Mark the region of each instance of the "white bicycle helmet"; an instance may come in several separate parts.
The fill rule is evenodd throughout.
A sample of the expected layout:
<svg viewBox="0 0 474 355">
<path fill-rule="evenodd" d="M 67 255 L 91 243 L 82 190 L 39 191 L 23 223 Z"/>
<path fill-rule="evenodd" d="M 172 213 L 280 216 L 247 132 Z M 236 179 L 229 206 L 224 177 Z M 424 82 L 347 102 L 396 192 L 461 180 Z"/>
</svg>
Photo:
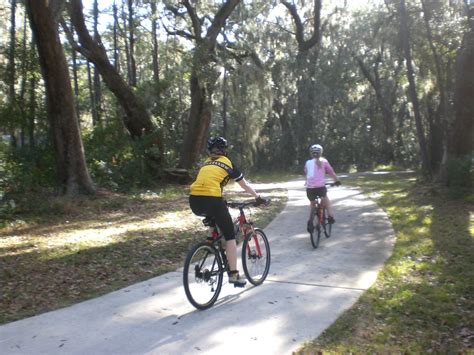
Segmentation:
<svg viewBox="0 0 474 355">
<path fill-rule="evenodd" d="M 309 149 L 311 154 L 317 154 L 322 155 L 323 151 L 323 147 L 322 146 L 318 144 L 313 144 L 315 145 L 311 145 Z"/>
</svg>

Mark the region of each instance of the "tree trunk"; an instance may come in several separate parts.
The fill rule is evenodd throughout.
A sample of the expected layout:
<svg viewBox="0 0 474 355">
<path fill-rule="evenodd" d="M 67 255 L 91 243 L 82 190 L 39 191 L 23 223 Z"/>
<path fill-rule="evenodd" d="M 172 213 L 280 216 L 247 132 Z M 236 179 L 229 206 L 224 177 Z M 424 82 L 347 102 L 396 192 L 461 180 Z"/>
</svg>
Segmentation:
<svg viewBox="0 0 474 355">
<path fill-rule="evenodd" d="M 224 63 L 223 81 L 222 88 L 222 120 L 223 126 L 222 133 L 225 138 L 227 135 L 227 129 L 228 121 L 227 123 L 228 100 L 227 96 L 228 92 L 227 85 L 227 70 Z"/>
<path fill-rule="evenodd" d="M 159 48 L 157 28 L 157 18 L 158 16 L 156 3 L 153 1 L 151 1 L 152 17 L 152 57 L 153 77 L 155 85 L 159 84 L 160 78 L 159 61 L 158 52 Z"/>
<path fill-rule="evenodd" d="M 113 92 L 125 113 L 124 123 L 133 138 L 138 138 L 146 134 L 156 133 L 157 129 L 151 119 L 149 114 L 132 89 L 122 78 L 115 69 L 113 65 L 109 62 L 107 54 L 102 44 L 93 40 L 90 35 L 85 25 L 82 2 L 81 0 L 71 0 L 71 20 L 78 35 L 81 46 L 72 42 L 75 48 L 96 66 L 108 88 Z"/>
<path fill-rule="evenodd" d="M 377 63 L 372 63 L 373 71 L 373 75 L 360 57 L 355 57 L 361 71 L 364 76 L 369 82 L 374 90 L 378 106 L 382 114 L 383 120 L 383 130 L 384 136 L 383 147 L 384 163 L 388 164 L 393 162 L 395 158 L 393 140 L 394 142 L 394 121 L 392 107 L 390 104 L 390 98 L 385 95 L 382 88 L 382 84 L 378 72 L 378 67 Z"/>
<path fill-rule="evenodd" d="M 26 5 L 32 29 L 36 39 L 40 63 L 45 84 L 48 114 L 51 124 L 53 143 L 55 148 L 57 161 L 57 171 L 60 183 L 64 188 L 64 192 L 69 195 L 74 195 L 78 193 L 94 193 L 94 188 L 87 169 L 82 141 L 79 128 L 67 63 L 58 32 L 58 20 L 65 1 L 59 0 L 27 0 Z"/>
<path fill-rule="evenodd" d="M 29 101 L 28 124 L 28 129 L 29 143 L 31 148 L 34 149 L 36 145 L 35 136 L 35 126 L 36 104 L 36 77 L 33 75 L 31 75 L 30 80 L 30 94 Z"/>
<path fill-rule="evenodd" d="M 431 164 L 433 171 L 439 175 L 443 175 L 441 171 L 444 167 L 441 166 L 443 158 L 443 153 L 446 149 L 447 141 L 447 134 L 446 136 L 448 117 L 448 107 L 445 81 L 443 76 L 442 63 L 440 56 L 435 46 L 430 24 L 431 14 L 429 6 L 431 5 L 424 0 L 421 1 L 424 18 L 425 26 L 427 33 L 428 40 L 435 62 L 435 71 L 437 84 L 437 88 L 439 93 L 439 105 L 437 113 L 436 113 L 431 132 L 432 138 L 430 146 L 431 146 Z"/>
<path fill-rule="evenodd" d="M 199 79 L 199 75 L 196 69 L 193 69 L 190 80 L 191 104 L 187 129 L 185 133 L 185 137 L 182 154 L 180 160 L 179 167 L 187 169 L 191 168 L 203 150 L 207 137 L 211 120 L 211 115 L 212 105 L 210 101 L 212 93 L 209 87 L 206 90 L 206 84 Z"/>
<path fill-rule="evenodd" d="M 218 35 L 224 26 L 227 19 L 240 1 L 241 0 L 228 0 L 220 7 L 207 31 L 205 37 L 201 37 L 201 24 L 194 9 L 193 9 L 188 0 L 183 0 L 193 24 L 194 34 L 196 38 L 196 46 L 193 57 L 193 67 L 190 80 L 191 98 L 191 104 L 188 122 L 188 127 L 186 131 L 182 150 L 179 163 L 179 167 L 189 169 L 196 161 L 198 156 L 202 151 L 206 142 L 211 119 L 211 98 L 218 77 L 218 73 L 213 66 L 213 55 Z"/>
<path fill-rule="evenodd" d="M 93 111 L 95 116 L 95 124 L 101 124 L 102 119 L 101 100 L 101 89 L 100 76 L 98 70 L 94 65 L 93 76 L 93 93 L 94 97 L 93 101 L 94 105 Z M 98 28 L 98 17 L 99 13 L 98 8 L 98 0 L 94 0 L 93 8 L 94 30 L 94 41 L 98 41 L 99 37 Z"/>
<path fill-rule="evenodd" d="M 134 15 L 133 0 L 128 0 L 128 19 L 129 41 L 129 57 L 130 79 L 130 85 L 136 88 L 137 84 L 137 78 L 135 58 L 134 56 L 135 50 L 135 33 L 134 35 L 135 26 L 133 17 Z"/>
<path fill-rule="evenodd" d="M 76 51 L 72 48 L 71 47 L 72 65 L 73 81 L 74 93 L 76 101 L 76 103 L 79 99 L 79 90 L 78 71 L 77 56 Z M 79 115 L 79 110 L 77 110 L 77 111 Z"/>
<path fill-rule="evenodd" d="M 278 154 L 280 157 L 277 162 L 278 167 L 284 169 L 294 165 L 295 161 L 296 153 L 292 130 L 290 123 L 290 118 L 288 112 L 288 106 L 283 104 L 278 98 L 274 98 L 273 103 L 273 112 L 278 116 L 281 129 L 281 145 L 279 151 L 281 152 Z"/>
<path fill-rule="evenodd" d="M 406 11 L 405 0 L 400 0 L 400 10 L 399 14 L 400 18 L 400 31 L 405 58 L 407 73 L 407 77 L 409 84 L 408 90 L 410 102 L 412 103 L 415 120 L 418 141 L 420 149 L 422 174 L 426 179 L 431 180 L 432 178 L 431 166 L 424 131 L 418 98 L 416 90 L 415 75 L 412 62 L 408 24 L 408 16 Z"/>
<path fill-rule="evenodd" d="M 24 146 L 25 144 L 25 132 L 27 129 L 28 122 L 27 117 L 27 112 L 26 108 L 25 97 L 27 89 L 28 69 L 28 60 L 23 60 L 21 64 L 21 77 L 20 92 L 18 100 L 19 104 L 19 109 L 21 113 L 21 145 Z M 23 23 L 22 40 L 21 58 L 28 58 L 27 37 L 27 28 L 28 24 L 27 22 L 27 18 L 25 15 Z"/>
<path fill-rule="evenodd" d="M 113 7 L 113 16 L 114 20 L 113 31 L 113 43 L 114 63 L 114 67 L 118 74 L 119 72 L 120 74 L 119 58 L 118 37 L 118 29 L 119 23 L 118 12 L 116 4 L 114 0 Z"/>
<path fill-rule="evenodd" d="M 296 6 L 292 3 L 282 0 L 281 2 L 288 10 L 293 19 L 296 30 L 295 37 L 298 45 L 297 62 L 297 92 L 298 101 L 297 105 L 298 109 L 297 116 L 296 134 L 297 138 L 297 158 L 299 163 L 305 160 L 308 155 L 308 148 L 314 138 L 312 131 L 312 126 L 318 123 L 313 121 L 313 114 L 315 105 L 314 96 L 315 92 L 313 83 L 316 64 L 319 54 L 321 35 L 321 16 L 322 0 L 314 0 L 314 8 L 312 35 L 307 41 L 304 37 L 305 31 L 303 22 L 297 12 Z M 310 50 L 314 50 L 310 58 Z"/>
<path fill-rule="evenodd" d="M 94 90 L 92 72 L 91 66 L 91 62 L 87 60 L 87 71 L 88 87 L 89 93 L 90 105 L 92 116 L 92 122 L 93 126 L 97 125 L 98 123 L 97 105 L 95 101 L 95 97 Z"/>
<path fill-rule="evenodd" d="M 458 52 L 456 63 L 455 103 L 455 117 L 449 147 L 450 156 L 456 158 L 469 158 L 472 154 L 474 146 L 474 71 L 472 67 L 474 60 L 474 3 L 469 6 L 469 29 L 464 35 L 462 46 Z"/>
<path fill-rule="evenodd" d="M 15 91 L 16 65 L 15 64 L 16 30 L 16 0 L 12 0 L 11 3 L 10 33 L 10 41 L 8 49 L 7 83 L 8 87 L 8 95 L 7 99 L 10 112 L 14 112 L 15 108 L 16 108 Z M 10 128 L 11 144 L 14 148 L 18 145 L 17 141 L 14 124 L 12 123 Z"/>
</svg>

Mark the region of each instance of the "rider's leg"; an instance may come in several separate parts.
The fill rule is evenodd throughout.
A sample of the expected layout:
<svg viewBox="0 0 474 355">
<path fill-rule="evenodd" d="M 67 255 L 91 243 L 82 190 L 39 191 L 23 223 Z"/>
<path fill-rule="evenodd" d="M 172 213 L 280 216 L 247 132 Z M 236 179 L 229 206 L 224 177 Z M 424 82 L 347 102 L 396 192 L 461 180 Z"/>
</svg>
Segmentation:
<svg viewBox="0 0 474 355">
<path fill-rule="evenodd" d="M 237 270 L 237 250 L 236 241 L 237 240 L 233 239 L 231 240 L 227 240 L 226 243 L 226 254 L 229 265 L 230 270 Z"/>
<path fill-rule="evenodd" d="M 245 286 L 246 282 L 245 278 L 241 277 L 237 269 L 237 248 L 235 239 L 231 239 L 226 241 L 226 255 L 228 262 L 230 271 L 229 272 L 229 283 L 233 283 L 235 287 L 241 287 Z"/>
<path fill-rule="evenodd" d="M 314 200 L 312 201 L 310 201 L 309 210 L 309 216 L 308 220 L 311 220 L 313 216 L 313 209 L 317 208 L 316 207 L 316 201 Z"/>
<path fill-rule="evenodd" d="M 328 220 L 331 222 L 329 223 L 334 223 L 334 216 L 332 206 L 330 199 L 327 196 L 322 199 L 323 201 L 323 205 L 326 209 L 328 214 Z"/>
<path fill-rule="evenodd" d="M 310 233 L 312 233 L 314 229 L 313 219 L 314 217 L 314 213 L 316 206 L 316 204 L 315 200 L 311 200 L 310 203 L 309 217 L 307 223 L 307 231 Z"/>
<path fill-rule="evenodd" d="M 240 278 L 239 273 L 237 267 L 237 250 L 234 227 L 230 214 L 226 205 L 224 204 L 222 208 L 217 209 L 215 213 L 216 224 L 218 225 L 226 241 L 226 249 L 225 251 L 228 263 L 229 269 L 229 282 L 236 286 L 243 287 L 246 283 L 245 278 Z"/>
<path fill-rule="evenodd" d="M 329 198 L 327 196 L 323 198 L 323 204 L 326 209 L 328 213 L 328 216 L 332 217 L 334 216 L 333 213 L 332 206 Z"/>
</svg>

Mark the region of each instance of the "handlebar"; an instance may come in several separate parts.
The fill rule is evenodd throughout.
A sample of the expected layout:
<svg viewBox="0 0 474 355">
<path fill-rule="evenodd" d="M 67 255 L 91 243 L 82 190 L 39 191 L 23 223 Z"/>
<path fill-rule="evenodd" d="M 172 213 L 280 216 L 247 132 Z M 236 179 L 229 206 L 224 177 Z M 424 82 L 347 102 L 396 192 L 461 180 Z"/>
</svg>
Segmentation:
<svg viewBox="0 0 474 355">
<path fill-rule="evenodd" d="M 253 206 L 251 207 L 268 206 L 272 200 L 266 198 L 265 203 L 258 203 L 254 200 L 248 201 L 228 201 L 226 202 L 228 207 L 241 209 L 246 207 Z"/>
<path fill-rule="evenodd" d="M 325 186 L 328 187 L 340 186 L 341 184 L 341 182 L 340 181 L 336 181 L 336 182 L 329 183 L 325 183 Z"/>
</svg>

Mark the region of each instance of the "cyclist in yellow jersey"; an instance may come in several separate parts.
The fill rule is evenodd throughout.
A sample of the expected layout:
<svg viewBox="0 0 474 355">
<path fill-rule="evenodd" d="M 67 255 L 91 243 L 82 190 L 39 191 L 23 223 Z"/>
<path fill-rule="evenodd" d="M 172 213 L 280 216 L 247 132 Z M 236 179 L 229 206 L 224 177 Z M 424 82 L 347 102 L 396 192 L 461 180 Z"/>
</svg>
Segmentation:
<svg viewBox="0 0 474 355">
<path fill-rule="evenodd" d="M 222 197 L 222 192 L 224 187 L 228 182 L 232 178 L 247 192 L 256 198 L 257 204 L 261 204 L 267 201 L 260 197 L 253 188 L 249 185 L 240 171 L 227 156 L 227 150 L 228 144 L 226 139 L 222 137 L 215 137 L 208 140 L 207 145 L 209 156 L 200 169 L 196 179 L 190 187 L 190 194 L 189 201 L 191 209 L 196 215 L 210 217 L 214 218 L 226 241 L 226 255 L 230 266 L 229 282 L 237 286 L 242 287 L 246 284 L 246 280 L 240 277 L 237 267 L 237 252 L 234 227 L 231 216 L 225 203 Z"/>
</svg>

